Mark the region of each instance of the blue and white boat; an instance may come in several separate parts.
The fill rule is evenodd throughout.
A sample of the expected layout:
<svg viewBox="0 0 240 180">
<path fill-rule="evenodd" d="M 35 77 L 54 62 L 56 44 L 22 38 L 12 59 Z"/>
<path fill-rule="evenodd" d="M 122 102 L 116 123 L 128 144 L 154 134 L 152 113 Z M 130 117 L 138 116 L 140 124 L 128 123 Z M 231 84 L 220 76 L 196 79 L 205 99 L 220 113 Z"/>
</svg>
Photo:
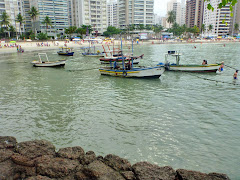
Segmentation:
<svg viewBox="0 0 240 180">
<path fill-rule="evenodd" d="M 64 47 L 60 47 L 60 51 L 57 52 L 59 56 L 60 55 L 69 56 L 73 56 L 74 52 L 72 52 L 72 50 L 73 48 Z"/>
</svg>

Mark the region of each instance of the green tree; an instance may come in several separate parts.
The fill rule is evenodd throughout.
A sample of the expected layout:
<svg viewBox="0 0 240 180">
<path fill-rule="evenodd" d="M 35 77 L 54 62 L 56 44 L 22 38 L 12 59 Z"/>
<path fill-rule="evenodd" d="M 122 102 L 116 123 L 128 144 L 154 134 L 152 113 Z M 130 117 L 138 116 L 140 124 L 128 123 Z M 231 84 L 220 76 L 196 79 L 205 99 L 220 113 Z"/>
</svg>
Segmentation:
<svg viewBox="0 0 240 180">
<path fill-rule="evenodd" d="M 157 37 L 158 34 L 160 39 L 161 36 L 161 33 L 163 29 L 163 26 L 159 25 L 155 25 L 154 27 L 153 25 L 153 30 Z"/>
<path fill-rule="evenodd" d="M 103 33 L 105 37 L 106 36 L 108 37 L 113 35 L 116 34 L 120 34 L 121 30 L 115 27 L 111 26 L 110 26 L 106 29 L 108 30 Z"/>
<path fill-rule="evenodd" d="M 145 29 L 146 27 L 146 30 L 152 30 L 153 29 L 152 25 L 146 25 Z"/>
<path fill-rule="evenodd" d="M 69 28 L 65 28 L 65 33 L 69 35 L 70 35 L 70 39 L 71 38 L 71 34 L 75 33 L 77 29 L 77 27 L 75 26 L 70 26 Z"/>
<path fill-rule="evenodd" d="M 39 14 L 39 12 L 36 7 L 32 6 L 30 10 L 31 11 L 28 11 L 29 16 L 30 16 L 33 21 L 33 22 L 34 36 L 36 33 L 36 19 Z"/>
<path fill-rule="evenodd" d="M 208 27 L 208 35 L 209 33 L 213 28 L 213 25 L 210 24 Z"/>
<path fill-rule="evenodd" d="M 86 34 L 86 29 L 82 28 L 78 28 L 76 31 L 76 33 L 81 35 L 81 38 L 83 38 L 83 34 Z"/>
<path fill-rule="evenodd" d="M 10 37 L 14 37 L 14 32 L 15 34 L 16 30 L 14 26 L 10 25 L 9 27 Z"/>
<path fill-rule="evenodd" d="M 94 30 L 92 30 L 92 26 L 90 25 L 82 25 L 81 27 L 84 29 L 86 29 L 86 33 L 92 34 L 90 33 Z"/>
<path fill-rule="evenodd" d="M 234 30 L 237 34 L 239 31 L 239 25 L 240 24 L 236 23 L 234 25 Z"/>
<path fill-rule="evenodd" d="M 41 40 L 47 40 L 48 38 L 47 33 L 39 33 L 37 36 L 38 39 Z"/>
<path fill-rule="evenodd" d="M 172 10 L 173 11 L 168 11 L 168 14 L 167 21 L 169 24 L 173 24 L 176 20 L 176 12 Z"/>
<path fill-rule="evenodd" d="M 1 28 L 5 31 L 3 32 L 7 31 L 10 23 L 10 19 L 8 14 L 7 14 L 5 10 L 0 17 L 1 23 Z"/>
<path fill-rule="evenodd" d="M 140 32 L 145 28 L 144 25 L 145 24 L 138 24 L 137 28 L 141 31 Z"/>
<path fill-rule="evenodd" d="M 46 32 L 47 34 L 48 26 L 52 26 L 52 22 L 51 18 L 48 17 L 50 16 L 46 16 L 43 21 L 43 22 L 41 23 L 46 25 Z"/>
<path fill-rule="evenodd" d="M 205 24 L 202 24 L 201 27 L 201 32 L 204 33 L 205 31 Z"/>
<path fill-rule="evenodd" d="M 25 20 L 23 16 L 19 13 L 16 17 L 16 20 L 15 21 L 19 23 L 19 29 L 20 37 L 22 35 L 21 28 L 22 25 L 24 21 Z"/>
</svg>

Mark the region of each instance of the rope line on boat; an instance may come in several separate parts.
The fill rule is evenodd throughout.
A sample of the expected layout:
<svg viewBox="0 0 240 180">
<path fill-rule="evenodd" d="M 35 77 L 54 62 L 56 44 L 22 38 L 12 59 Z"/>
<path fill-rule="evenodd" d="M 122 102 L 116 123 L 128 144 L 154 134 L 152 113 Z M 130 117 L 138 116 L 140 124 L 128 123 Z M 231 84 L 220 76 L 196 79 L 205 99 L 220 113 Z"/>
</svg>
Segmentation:
<svg viewBox="0 0 240 180">
<path fill-rule="evenodd" d="M 203 77 L 202 77 L 195 75 L 195 77 L 205 80 L 212 81 L 218 83 L 223 83 L 227 84 L 236 85 L 240 86 L 240 84 L 238 83 L 234 83 L 223 81 L 216 80 Z"/>
</svg>

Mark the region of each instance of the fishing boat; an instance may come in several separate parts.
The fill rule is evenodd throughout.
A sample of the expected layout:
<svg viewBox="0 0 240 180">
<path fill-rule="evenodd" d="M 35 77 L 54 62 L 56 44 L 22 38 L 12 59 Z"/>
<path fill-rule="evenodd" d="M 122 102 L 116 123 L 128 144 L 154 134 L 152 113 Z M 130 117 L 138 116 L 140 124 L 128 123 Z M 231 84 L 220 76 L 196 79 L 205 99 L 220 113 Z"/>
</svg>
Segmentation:
<svg viewBox="0 0 240 180">
<path fill-rule="evenodd" d="M 131 78 L 158 78 L 162 75 L 165 70 L 165 67 L 160 65 L 152 67 L 133 67 L 133 59 L 127 63 L 122 59 L 122 63 L 119 63 L 115 60 L 111 60 L 109 66 L 107 67 L 103 67 L 99 69 L 101 75 L 105 75 L 122 77 Z"/>
<path fill-rule="evenodd" d="M 74 52 L 72 52 L 72 50 L 73 48 L 64 47 L 60 47 L 60 51 L 57 52 L 59 56 L 60 55 L 69 56 L 73 56 Z"/>
<path fill-rule="evenodd" d="M 102 58 L 99 59 L 102 64 L 109 64 L 111 60 L 112 61 L 122 62 L 122 60 L 123 60 L 127 62 L 128 61 L 134 60 L 133 63 L 134 64 L 139 64 L 139 59 L 142 59 L 144 55 L 143 53 L 142 55 L 138 56 L 125 56 L 127 55 L 123 56 L 116 56 L 116 55 L 112 57 L 108 57 Z"/>
<path fill-rule="evenodd" d="M 65 66 L 66 60 L 59 60 L 54 62 L 50 62 L 48 59 L 48 57 L 46 53 L 38 53 L 39 60 L 36 60 L 32 61 L 33 66 L 38 67 L 58 67 Z M 45 56 L 46 61 L 41 59 L 43 58 L 42 57 Z"/>
<path fill-rule="evenodd" d="M 164 65 L 166 69 L 166 70 L 171 71 L 175 71 L 192 72 L 217 72 L 221 65 L 220 63 L 214 64 L 206 64 L 202 65 L 196 64 L 180 64 L 180 58 L 181 54 L 176 51 L 168 51 L 168 52 L 165 56 L 165 63 L 159 63 L 160 66 Z M 175 57 L 176 63 L 169 63 L 171 62 L 167 59 L 170 57 Z"/>
<path fill-rule="evenodd" d="M 98 42 L 98 39 L 85 39 L 86 42 L 86 40 L 89 41 L 89 47 L 86 47 L 80 48 L 84 50 L 85 51 L 81 54 L 84 56 L 93 57 L 104 57 L 104 53 L 103 53 L 98 50 L 96 52 L 96 49 L 94 45 L 92 48 L 91 44 L 95 42 L 99 43 Z"/>
</svg>

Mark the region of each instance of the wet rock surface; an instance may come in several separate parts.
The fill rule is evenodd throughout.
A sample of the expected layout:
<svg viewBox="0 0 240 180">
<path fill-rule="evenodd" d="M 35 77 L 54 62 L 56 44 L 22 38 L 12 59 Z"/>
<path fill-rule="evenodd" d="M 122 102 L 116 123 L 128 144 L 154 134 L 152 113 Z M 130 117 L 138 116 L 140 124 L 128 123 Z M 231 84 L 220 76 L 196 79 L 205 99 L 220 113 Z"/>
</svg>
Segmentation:
<svg viewBox="0 0 240 180">
<path fill-rule="evenodd" d="M 204 180 L 229 180 L 229 178 L 226 174 L 216 173 L 204 173 L 182 169 L 175 170 L 169 166 L 162 167 L 146 162 L 139 162 L 133 165 L 132 166 L 128 160 L 112 154 L 107 155 L 103 158 L 102 156 L 96 156 L 93 151 L 84 152 L 82 148 L 78 146 L 74 147 L 61 148 L 58 152 L 55 151 L 55 147 L 51 142 L 44 140 L 37 140 L 18 143 L 14 137 L 6 136 L 0 136 L 0 180 L 51 180 L 49 179 L 56 180 Z"/>
</svg>

